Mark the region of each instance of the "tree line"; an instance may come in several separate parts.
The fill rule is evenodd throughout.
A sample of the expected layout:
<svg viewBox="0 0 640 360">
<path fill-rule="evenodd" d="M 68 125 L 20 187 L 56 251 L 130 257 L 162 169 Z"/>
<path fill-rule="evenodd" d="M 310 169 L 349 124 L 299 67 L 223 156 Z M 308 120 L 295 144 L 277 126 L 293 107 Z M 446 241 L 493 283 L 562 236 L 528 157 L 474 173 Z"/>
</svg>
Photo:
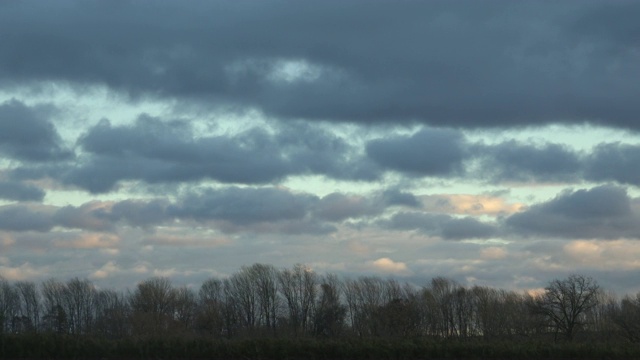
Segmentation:
<svg viewBox="0 0 640 360">
<path fill-rule="evenodd" d="M 594 279 L 580 274 L 550 281 L 544 291 L 534 294 L 480 286 L 465 287 L 451 279 L 440 277 L 433 278 L 427 286 L 421 286 L 373 276 L 342 278 L 331 274 L 321 275 L 300 264 L 284 269 L 261 263 L 243 267 L 226 279 L 209 278 L 197 289 L 174 286 L 168 278 L 156 277 L 142 281 L 132 290 L 97 289 L 90 280 L 75 278 L 65 281 L 50 279 L 37 284 L 29 281 L 10 282 L 0 277 L 0 334 L 54 334 L 118 340 L 134 337 L 174 337 L 224 339 L 278 338 L 291 339 L 311 338 L 322 339 L 368 338 L 393 339 L 444 339 L 498 341 L 556 340 L 566 342 L 575 341 L 609 341 L 640 342 L 640 294 L 619 299 L 603 291 Z"/>
</svg>

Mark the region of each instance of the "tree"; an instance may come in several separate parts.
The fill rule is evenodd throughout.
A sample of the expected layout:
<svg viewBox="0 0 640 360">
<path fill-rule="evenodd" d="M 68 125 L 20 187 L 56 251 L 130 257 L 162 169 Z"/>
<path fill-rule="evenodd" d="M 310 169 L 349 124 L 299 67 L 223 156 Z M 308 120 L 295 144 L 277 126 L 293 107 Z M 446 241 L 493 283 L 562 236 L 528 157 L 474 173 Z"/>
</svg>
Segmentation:
<svg viewBox="0 0 640 360">
<path fill-rule="evenodd" d="M 14 318 L 17 315 L 19 307 L 19 297 L 16 291 L 10 283 L 0 276 L 0 334 L 4 333 L 5 331 L 9 330 L 10 320 Z"/>
<path fill-rule="evenodd" d="M 580 275 L 574 274 L 563 280 L 556 279 L 550 282 L 543 294 L 533 299 L 532 309 L 534 313 L 542 316 L 552 324 L 555 330 L 555 334 L 562 333 L 567 341 L 572 341 L 576 333 L 585 323 L 585 314 L 594 307 L 598 305 L 598 295 L 601 289 L 593 278 Z"/>
<path fill-rule="evenodd" d="M 242 267 L 240 271 L 233 274 L 230 278 L 225 280 L 224 285 L 226 295 L 233 307 L 232 309 L 237 315 L 243 328 L 252 333 L 256 326 L 259 312 L 257 290 L 253 283 L 251 271 L 247 267 Z"/>
<path fill-rule="evenodd" d="M 340 303 L 340 283 L 338 279 L 335 275 L 326 275 L 320 287 L 320 294 L 318 299 L 313 321 L 315 334 L 319 336 L 333 337 L 341 335 L 344 327 L 346 312 L 346 307 Z"/>
<path fill-rule="evenodd" d="M 256 289 L 257 301 L 259 312 L 259 318 L 266 328 L 275 333 L 276 327 L 276 321 L 278 313 L 279 302 L 278 291 L 277 270 L 271 265 L 259 264 L 255 264 L 248 268 L 254 289 Z"/>
<path fill-rule="evenodd" d="M 176 289 L 175 302 L 175 319 L 177 322 L 179 332 L 188 333 L 193 327 L 195 321 L 198 304 L 197 302 L 195 293 L 190 289 L 185 286 Z"/>
<path fill-rule="evenodd" d="M 97 290 L 94 297 L 95 319 L 93 332 L 108 338 L 122 338 L 130 335 L 129 321 L 131 313 L 129 305 L 126 297 L 123 293 L 112 290 L 104 289 L 106 290 Z"/>
<path fill-rule="evenodd" d="M 130 297 L 130 304 L 132 312 L 133 329 L 136 334 L 148 335 L 168 332 L 173 323 L 177 294 L 168 278 L 156 277 L 141 282 Z"/>
<path fill-rule="evenodd" d="M 20 309 L 20 315 L 13 318 L 13 326 L 14 332 L 37 332 L 40 324 L 40 300 L 36 285 L 32 282 L 22 281 L 14 283 L 19 297 Z"/>
<path fill-rule="evenodd" d="M 68 281 L 64 290 L 64 301 L 71 334 L 84 334 L 90 332 L 94 317 L 94 303 L 95 289 L 92 283 L 88 280 L 83 280 L 75 278 Z"/>
<path fill-rule="evenodd" d="M 284 269 L 278 273 L 278 281 L 280 285 L 280 289 L 286 301 L 289 316 L 288 320 L 293 332 L 296 337 L 300 332 L 304 333 L 309 330 L 310 320 L 313 315 L 313 309 L 317 295 L 317 289 L 318 277 L 312 270 L 305 266 L 297 263 L 292 270 Z"/>
<path fill-rule="evenodd" d="M 66 285 L 54 279 L 45 280 L 41 285 L 41 291 L 43 298 L 44 313 L 43 320 L 43 324 L 44 330 L 61 334 L 66 334 L 69 330 L 67 313 L 65 309 L 65 301 L 67 290 Z"/>
<path fill-rule="evenodd" d="M 221 280 L 214 278 L 209 278 L 202 284 L 198 294 L 198 311 L 196 319 L 196 326 L 199 331 L 214 336 L 219 336 L 224 333 L 225 329 L 224 313 L 225 311 L 225 301 L 224 286 Z"/>
</svg>

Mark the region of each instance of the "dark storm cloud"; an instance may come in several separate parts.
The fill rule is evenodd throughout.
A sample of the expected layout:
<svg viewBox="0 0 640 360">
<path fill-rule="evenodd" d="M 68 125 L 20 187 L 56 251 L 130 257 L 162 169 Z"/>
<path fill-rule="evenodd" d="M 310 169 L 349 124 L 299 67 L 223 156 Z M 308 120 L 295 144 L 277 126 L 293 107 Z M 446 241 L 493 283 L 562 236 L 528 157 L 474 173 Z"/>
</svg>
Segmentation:
<svg viewBox="0 0 640 360">
<path fill-rule="evenodd" d="M 384 168 L 398 171 L 415 176 L 449 176 L 462 169 L 462 162 L 465 157 L 465 139 L 461 133 L 453 130 L 439 129 L 423 129 L 413 135 L 409 136 L 394 136 L 370 141 L 366 146 L 367 155 L 377 163 Z"/>
<path fill-rule="evenodd" d="M 10 180 L 8 181 L 0 181 L 0 199 L 12 200 L 21 201 L 36 201 L 40 202 L 44 199 L 45 191 L 40 188 L 33 185 L 27 184 L 20 182 Z"/>
<path fill-rule="evenodd" d="M 17 100 L 11 100 L 0 104 L 0 154 L 14 159 L 27 161 L 40 162 L 67 159 L 73 156 L 71 152 L 63 148 L 60 137 L 55 127 L 47 118 L 53 109 L 44 106 L 36 107 L 30 107 Z"/>
<path fill-rule="evenodd" d="M 523 212 L 512 215 L 505 220 L 506 226 L 515 234 L 548 237 L 596 239 L 640 238 L 640 216 L 633 209 L 631 200 L 624 188 L 608 185 L 603 185 L 588 190 L 566 191 L 560 194 L 550 201 L 532 206 Z"/>
<path fill-rule="evenodd" d="M 531 144 L 521 143 L 513 140 L 495 145 L 488 146 L 484 145 L 476 145 L 473 150 L 480 162 L 482 174 L 495 181 L 540 181 L 544 182 L 557 181 L 574 181 L 580 178 L 583 164 L 580 155 L 566 146 L 558 144 L 550 143 L 536 146 Z"/>
<path fill-rule="evenodd" d="M 465 217 L 459 218 L 448 215 L 440 214 L 433 214 L 418 212 L 401 212 L 392 216 L 391 219 L 380 221 L 379 225 L 385 228 L 399 230 L 418 230 L 432 236 L 439 236 L 447 240 L 458 240 L 478 238 L 489 238 L 498 234 L 498 228 L 491 224 L 485 223 L 471 217 Z"/>
<path fill-rule="evenodd" d="M 589 122 L 637 129 L 638 99 L 640 94 L 638 41 L 640 8 L 632 2 L 590 1 L 538 2 L 484 1 L 433 1 L 421 2 L 365 1 L 331 2 L 324 1 L 232 2 L 191 1 L 187 6 L 173 2 L 80 2 L 70 0 L 51 2 L 32 1 L 2 2 L 0 12 L 0 31 L 3 35 L 3 45 L 0 49 L 0 77 L 5 86 L 51 81 L 82 85 L 104 85 L 130 95 L 196 99 L 204 103 L 256 108 L 278 117 L 361 122 L 391 121 L 395 123 L 416 121 L 441 126 L 514 126 Z"/>
</svg>

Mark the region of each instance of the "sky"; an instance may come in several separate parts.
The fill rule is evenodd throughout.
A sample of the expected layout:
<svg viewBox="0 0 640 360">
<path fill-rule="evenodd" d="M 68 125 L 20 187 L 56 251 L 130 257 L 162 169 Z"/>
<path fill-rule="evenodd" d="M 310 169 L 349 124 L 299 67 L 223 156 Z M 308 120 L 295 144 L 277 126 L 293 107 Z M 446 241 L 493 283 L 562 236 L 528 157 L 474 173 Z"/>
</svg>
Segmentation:
<svg viewBox="0 0 640 360">
<path fill-rule="evenodd" d="M 522 291 L 544 287 L 550 280 L 577 273 L 594 277 L 603 288 L 622 294 L 640 292 L 640 45 L 640 2 L 619 0 L 517 1 L 361 1 L 56 1 L 0 1 L 0 275 L 9 280 L 88 278 L 100 287 L 126 288 L 152 276 L 167 276 L 177 284 L 197 285 L 207 278 L 228 276 L 244 265 L 263 263 L 283 268 L 302 262 L 323 275 L 394 277 L 422 286 L 436 276 L 446 276 L 466 286 L 481 285 Z"/>
</svg>

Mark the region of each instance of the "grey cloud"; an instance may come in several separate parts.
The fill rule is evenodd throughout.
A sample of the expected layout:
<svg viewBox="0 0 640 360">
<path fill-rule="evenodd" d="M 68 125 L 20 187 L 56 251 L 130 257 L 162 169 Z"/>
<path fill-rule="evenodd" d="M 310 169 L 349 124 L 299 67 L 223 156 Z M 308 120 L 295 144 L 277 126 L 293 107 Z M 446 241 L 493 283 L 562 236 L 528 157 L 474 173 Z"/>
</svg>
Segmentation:
<svg viewBox="0 0 640 360">
<path fill-rule="evenodd" d="M 636 19 L 640 11 L 633 2 L 587 1 L 558 2 L 460 1 L 397 2 L 385 1 L 243 3 L 192 1 L 187 7 L 170 2 L 125 2 L 112 7 L 99 2 L 81 3 L 69 0 L 55 3 L 32 1 L 3 4 L 0 13 L 0 33 L 5 34 L 0 55 L 0 77 L 7 86 L 44 81 L 56 81 L 80 85 L 104 85 L 137 98 L 143 96 L 198 99 L 207 104 L 256 108 L 278 117 L 358 122 L 420 122 L 432 125 L 482 127 L 539 125 L 553 123 L 594 123 L 638 129 L 636 117 L 640 109 L 637 99 L 640 92 Z M 305 63 L 307 75 L 286 79 L 286 61 Z"/>
<path fill-rule="evenodd" d="M 167 211 L 170 204 L 167 200 L 156 200 L 147 201 L 137 200 L 126 200 L 115 203 L 111 209 L 111 211 L 107 217 L 113 221 L 122 221 L 132 226 L 145 228 L 154 225 L 173 220 Z"/>
<path fill-rule="evenodd" d="M 365 196 L 334 193 L 322 198 L 306 193 L 295 193 L 288 190 L 274 187 L 264 188 L 234 186 L 223 188 L 205 188 L 188 190 L 177 195 L 173 202 L 167 199 L 127 200 L 112 202 L 91 201 L 79 206 L 47 207 L 12 205 L 0 208 L 0 229 L 15 231 L 48 231 L 56 227 L 103 232 L 118 232 L 125 226 L 147 230 L 162 225 L 167 226 L 176 224 L 175 220 L 206 224 L 225 232 L 304 234 L 321 235 L 337 231 L 334 224 L 349 219 L 357 219 L 381 215 L 387 208 L 397 206 L 415 207 L 413 203 L 404 204 L 413 197 L 410 193 L 395 192 L 396 197 L 400 196 L 404 203 L 400 204 L 389 200 L 386 192 L 375 192 Z"/>
<path fill-rule="evenodd" d="M 351 218 L 358 218 L 364 216 L 379 214 L 384 209 L 373 205 L 369 199 L 362 196 L 348 195 L 337 193 L 334 193 L 324 196 L 314 207 L 315 215 L 322 219 L 335 222 L 342 221 Z"/>
<path fill-rule="evenodd" d="M 640 185 L 640 146 L 615 143 L 608 143 L 597 146 L 589 156 L 586 161 L 586 179 L 594 181 L 614 181 L 624 184 Z"/>
<path fill-rule="evenodd" d="M 323 197 L 314 205 L 313 214 L 321 219 L 334 222 L 339 222 L 348 219 L 355 219 L 380 215 L 389 207 L 400 206 L 412 208 L 418 208 L 422 205 L 413 194 L 395 189 L 388 189 L 383 191 L 370 194 L 367 196 L 338 193 L 332 193 Z"/>
<path fill-rule="evenodd" d="M 15 178 L 36 178 L 49 175 L 67 184 L 75 185 L 94 193 L 110 192 L 123 180 L 142 180 L 148 183 L 186 182 L 212 179 L 224 183 L 263 184 L 278 181 L 290 175 L 303 174 L 316 174 L 343 179 L 361 179 L 373 180 L 380 175 L 376 166 L 360 156 L 341 138 L 325 130 L 308 125 L 281 126 L 272 134 L 263 129 L 253 128 L 238 134 L 198 137 L 186 122 L 166 121 L 143 115 L 132 126 L 114 126 L 108 121 L 104 120 L 92 128 L 79 139 L 78 143 L 85 153 L 76 164 L 64 166 L 42 166 L 38 168 L 18 169 L 14 171 Z"/>
<path fill-rule="evenodd" d="M 465 154 L 465 139 L 461 133 L 453 130 L 443 129 L 423 129 L 411 136 L 396 136 L 370 141 L 366 146 L 366 151 L 368 156 L 383 167 L 417 176 L 449 176 L 461 169 Z"/>
<path fill-rule="evenodd" d="M 418 230 L 432 236 L 439 236 L 447 240 L 458 240 L 478 238 L 491 238 L 499 233 L 498 228 L 494 225 L 482 222 L 472 217 L 467 217 L 459 218 L 447 215 L 416 212 L 401 212 L 392 216 L 391 219 L 379 222 L 380 226 L 387 228 L 399 230 Z"/>
<path fill-rule="evenodd" d="M 0 206 L 0 229 L 11 231 L 31 231 L 46 232 L 52 229 L 55 224 L 52 220 L 51 213 L 48 209 L 39 209 L 21 205 L 7 205 L 5 206 Z"/>
<path fill-rule="evenodd" d="M 505 220 L 505 224 L 512 233 L 533 236 L 566 238 L 607 239 L 630 238 L 640 238 L 639 216 L 633 211 L 630 198 L 624 188 L 608 185 L 603 185 L 588 190 L 566 191 L 547 202 L 532 206 L 523 212 L 512 215 Z"/>
<path fill-rule="evenodd" d="M 463 218 L 452 218 L 441 224 L 441 229 L 443 238 L 457 240 L 477 238 L 489 238 L 498 234 L 497 228 L 493 225 L 485 223 L 470 217 L 465 217 Z"/>
<path fill-rule="evenodd" d="M 567 147 L 559 144 L 547 143 L 539 146 L 517 142 L 512 140 L 495 145 L 474 145 L 474 151 L 480 160 L 481 173 L 495 181 L 513 180 L 518 181 L 570 181 L 580 179 L 582 168 L 582 159 L 579 154 Z"/>
<path fill-rule="evenodd" d="M 45 195 L 45 191 L 40 188 L 39 187 L 21 182 L 9 180 L 10 181 L 0 181 L 0 199 L 12 200 L 21 201 L 36 201 L 40 202 L 44 199 Z"/>
<path fill-rule="evenodd" d="M 307 215 L 310 205 L 317 201 L 317 197 L 305 194 L 295 194 L 288 191 L 275 188 L 245 188 L 231 187 L 224 189 L 207 189 L 185 194 L 176 205 L 172 206 L 168 209 L 169 213 L 177 217 L 204 221 L 209 220 L 221 220 L 240 225 L 264 222 L 273 222 L 285 220 L 302 220 Z"/>
<path fill-rule="evenodd" d="M 72 157 L 72 153 L 64 148 L 60 137 L 54 125 L 46 118 L 51 109 L 46 107 L 30 107 L 17 100 L 11 100 L 0 104 L 0 153 L 14 159 L 38 162 L 62 160 Z"/>
<path fill-rule="evenodd" d="M 398 205 L 399 206 L 405 206 L 409 207 L 418 208 L 422 207 L 422 203 L 420 201 L 416 196 L 411 193 L 400 191 L 402 190 L 391 188 L 393 189 L 388 189 L 382 192 L 381 196 L 384 203 L 390 206 Z"/>
<path fill-rule="evenodd" d="M 223 182 L 254 183 L 266 183 L 283 177 L 289 172 L 289 166 L 273 144 L 268 134 L 261 130 L 253 130 L 234 137 L 219 136 L 194 139 L 194 134 L 186 125 L 178 123 L 165 123 L 157 119 L 142 116 L 132 127 L 114 127 L 107 121 L 102 122 L 92 129 L 79 140 L 80 146 L 91 154 L 78 168 L 72 169 L 65 176 L 65 180 L 94 192 L 104 192 L 110 190 L 119 180 L 141 179 L 151 183 L 198 180 L 210 178 Z"/>
<path fill-rule="evenodd" d="M 72 206 L 65 206 L 58 209 L 52 217 L 52 220 L 58 225 L 67 228 L 72 228 L 96 231 L 112 231 L 115 229 L 114 224 L 106 217 L 108 210 L 101 206 L 94 206 L 101 204 L 96 202 L 89 202 L 78 207 Z"/>
<path fill-rule="evenodd" d="M 350 180 L 365 180 L 370 181 L 378 179 L 382 171 L 372 162 L 356 153 L 352 145 L 349 145 L 345 139 L 328 130 L 302 122 L 292 122 L 294 123 L 282 124 L 277 130 L 275 140 L 281 148 L 297 173 L 305 173 L 322 174 L 332 178 Z"/>
</svg>

